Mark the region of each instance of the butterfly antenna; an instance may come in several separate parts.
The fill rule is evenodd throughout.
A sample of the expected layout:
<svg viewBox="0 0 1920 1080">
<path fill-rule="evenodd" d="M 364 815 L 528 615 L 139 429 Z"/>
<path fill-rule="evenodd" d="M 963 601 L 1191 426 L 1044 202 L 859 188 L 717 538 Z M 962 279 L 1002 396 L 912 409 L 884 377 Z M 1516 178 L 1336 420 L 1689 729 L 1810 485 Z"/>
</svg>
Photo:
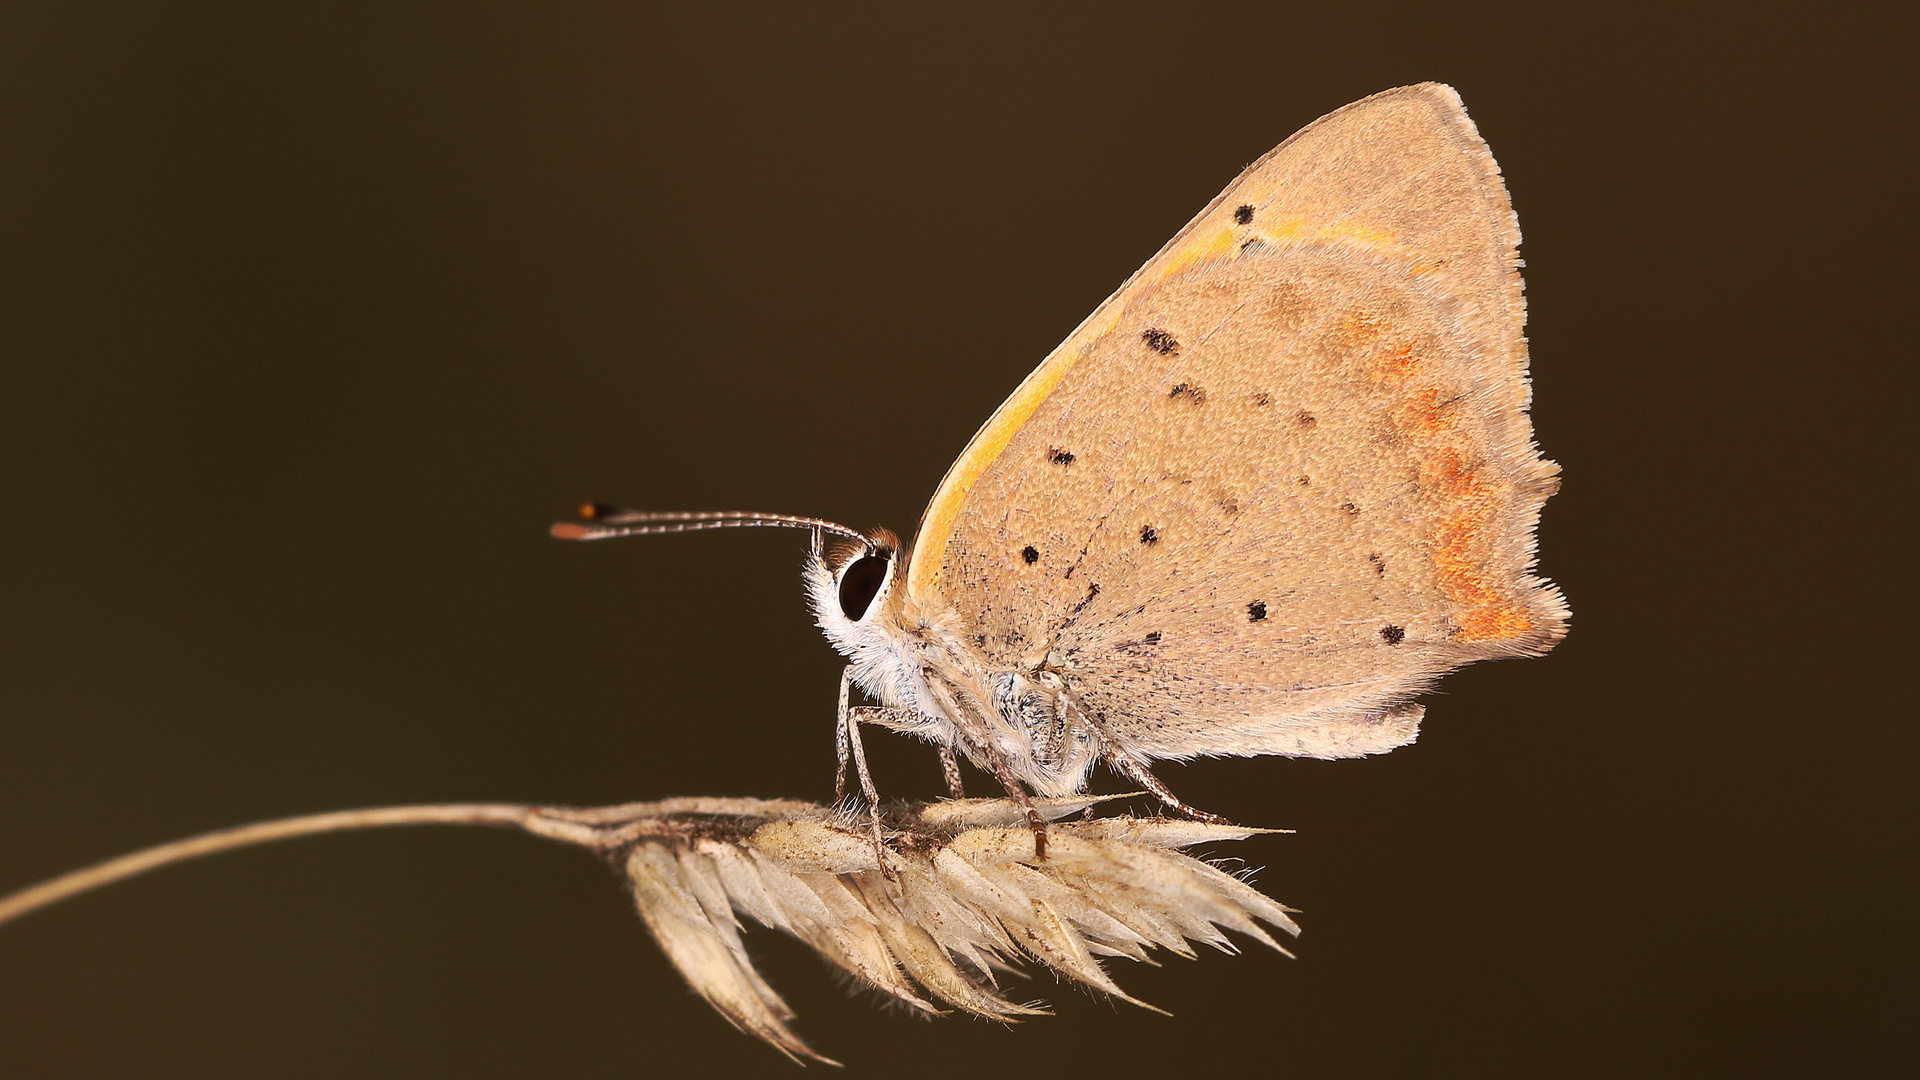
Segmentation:
<svg viewBox="0 0 1920 1080">
<path fill-rule="evenodd" d="M 738 511 L 697 512 L 660 512 L 631 510 L 590 501 L 581 507 L 580 515 L 584 522 L 558 522 L 550 527 L 550 536 L 565 540 L 596 540 L 624 536 L 661 534 L 716 529 L 752 527 L 788 527 L 835 534 L 863 544 L 871 543 L 872 538 L 852 528 L 819 518 L 769 513 Z"/>
</svg>

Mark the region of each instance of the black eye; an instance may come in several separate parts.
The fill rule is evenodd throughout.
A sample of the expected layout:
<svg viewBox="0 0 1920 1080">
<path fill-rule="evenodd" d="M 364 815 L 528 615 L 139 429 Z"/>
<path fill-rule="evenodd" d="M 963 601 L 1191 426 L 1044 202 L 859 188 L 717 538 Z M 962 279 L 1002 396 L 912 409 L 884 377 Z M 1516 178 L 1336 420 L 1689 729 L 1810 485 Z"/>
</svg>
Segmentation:
<svg viewBox="0 0 1920 1080">
<path fill-rule="evenodd" d="M 839 584 L 839 603 L 847 619 L 858 621 L 863 618 L 885 581 L 890 569 L 890 560 L 869 554 L 856 560 L 842 573 Z"/>
</svg>

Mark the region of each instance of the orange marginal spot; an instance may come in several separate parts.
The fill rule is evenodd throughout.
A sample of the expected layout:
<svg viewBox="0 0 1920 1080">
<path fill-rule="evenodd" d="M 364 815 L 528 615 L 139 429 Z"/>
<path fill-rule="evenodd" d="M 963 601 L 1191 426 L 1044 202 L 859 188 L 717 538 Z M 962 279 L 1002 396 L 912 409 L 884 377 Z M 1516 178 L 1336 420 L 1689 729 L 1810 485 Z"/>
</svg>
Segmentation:
<svg viewBox="0 0 1920 1080">
<path fill-rule="evenodd" d="M 1415 434 L 1436 432 L 1451 427 L 1454 421 L 1450 402 L 1442 403 L 1440 391 L 1436 389 L 1429 389 L 1417 395 L 1415 399 L 1395 410 L 1391 416 L 1396 428 L 1403 432 Z"/>
<path fill-rule="evenodd" d="M 1390 348 L 1377 355 L 1369 380 L 1375 383 L 1387 381 L 1403 381 L 1414 375 L 1421 364 L 1421 358 L 1416 355 L 1413 343 L 1408 343 L 1395 348 Z"/>
<path fill-rule="evenodd" d="M 1422 488 L 1455 499 L 1464 499 L 1484 496 L 1473 470 L 1463 462 L 1458 450 L 1450 447 L 1438 451 L 1430 460 L 1422 462 L 1420 482 Z"/>
<path fill-rule="evenodd" d="M 1222 227 L 1208 238 L 1193 237 L 1169 256 L 1168 260 L 1156 275 L 1156 280 L 1164 280 L 1204 259 L 1217 258 L 1233 250 L 1235 238 L 1231 228 Z"/>
<path fill-rule="evenodd" d="M 1433 535 L 1432 548 L 1441 591 L 1451 600 L 1471 609 L 1461 616 L 1457 640 L 1471 642 L 1504 640 L 1530 632 L 1536 626 L 1525 609 L 1505 598 L 1483 575 L 1489 528 L 1498 508 L 1494 495 L 1454 449 L 1448 448 L 1422 467 L 1421 487 L 1443 498 L 1466 504 L 1440 521 Z"/>
<path fill-rule="evenodd" d="M 1346 344 L 1357 346 L 1367 344 L 1378 338 L 1386 329 L 1385 319 L 1370 312 L 1354 311 L 1346 314 L 1341 320 L 1341 330 Z"/>
<path fill-rule="evenodd" d="M 1468 614 L 1460 621 L 1460 631 L 1455 639 L 1470 642 L 1503 640 L 1521 636 L 1535 629 L 1535 624 L 1523 608 L 1510 602 L 1489 606 Z"/>
<path fill-rule="evenodd" d="M 1483 605 L 1496 600 L 1498 595 L 1479 574 L 1479 561 L 1475 556 L 1476 543 L 1485 524 L 1486 511 L 1475 508 L 1444 518 L 1436 531 L 1433 542 L 1434 559 L 1438 569 L 1442 589 L 1450 599 L 1464 604 Z"/>
</svg>

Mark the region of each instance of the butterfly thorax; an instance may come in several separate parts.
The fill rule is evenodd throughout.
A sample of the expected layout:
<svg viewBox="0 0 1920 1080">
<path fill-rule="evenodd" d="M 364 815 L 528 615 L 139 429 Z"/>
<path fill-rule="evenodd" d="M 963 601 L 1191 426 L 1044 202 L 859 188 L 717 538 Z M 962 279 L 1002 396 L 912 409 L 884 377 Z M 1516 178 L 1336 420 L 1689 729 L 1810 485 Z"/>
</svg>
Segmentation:
<svg viewBox="0 0 1920 1080">
<path fill-rule="evenodd" d="M 904 716 L 888 726 L 955 749 L 989 771 L 995 753 L 1014 776 L 1042 796 L 1066 795 L 1082 790 L 1099 749 L 1096 737 L 1071 703 L 1064 682 L 1053 672 L 1013 670 L 989 662 L 967 643 L 962 617 L 947 604 L 934 609 L 910 601 L 903 587 L 905 554 L 896 559 L 888 578 L 863 613 L 848 610 L 840 586 L 849 559 L 817 554 L 808 559 L 804 578 L 815 619 L 833 647 L 851 662 L 853 682 L 875 700 Z"/>
</svg>

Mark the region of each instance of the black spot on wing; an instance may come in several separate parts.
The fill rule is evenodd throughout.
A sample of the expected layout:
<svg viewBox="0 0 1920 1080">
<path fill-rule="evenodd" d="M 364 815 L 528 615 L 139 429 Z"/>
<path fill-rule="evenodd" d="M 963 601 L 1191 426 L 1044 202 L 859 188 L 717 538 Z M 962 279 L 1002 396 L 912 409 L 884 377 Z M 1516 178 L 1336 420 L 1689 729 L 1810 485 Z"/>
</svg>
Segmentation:
<svg viewBox="0 0 1920 1080">
<path fill-rule="evenodd" d="M 1047 458 L 1049 462 L 1061 465 L 1070 465 L 1075 459 L 1075 455 L 1070 451 L 1058 448 L 1050 448 L 1047 452 Z"/>
<path fill-rule="evenodd" d="M 1163 636 L 1158 630 L 1147 634 L 1139 641 L 1122 642 L 1117 647 L 1118 651 L 1137 657 L 1152 658 L 1157 655 L 1156 649 Z M 1136 670 L 1151 671 L 1151 666 L 1136 666 Z"/>
<path fill-rule="evenodd" d="M 1243 225 L 1249 224 L 1253 220 L 1255 211 L 1253 206 L 1244 204 L 1236 208 L 1233 214 L 1234 221 L 1238 224 Z"/>
<path fill-rule="evenodd" d="M 1021 552 L 1021 556 L 1024 562 L 1029 565 L 1033 564 L 1038 561 L 1039 555 L 1038 551 L 1032 546 L 1025 546 Z"/>
<path fill-rule="evenodd" d="M 1369 562 L 1373 567 L 1378 575 L 1385 576 L 1386 569 L 1382 555 L 1376 553 L 1371 554 L 1367 557 Z"/>
<path fill-rule="evenodd" d="M 1144 545 L 1151 545 L 1157 543 L 1159 539 L 1159 535 L 1154 527 L 1150 524 L 1142 527 L 1140 534 L 1140 542 Z"/>
<path fill-rule="evenodd" d="M 1390 625 L 1379 630 L 1380 635 L 1388 645 L 1398 645 L 1404 640 L 1405 632 L 1402 627 Z"/>
<path fill-rule="evenodd" d="M 1099 584 L 1095 583 L 1090 585 L 1086 596 L 1075 605 L 1070 614 L 1070 618 L 1076 617 L 1099 595 L 1101 588 Z"/>
<path fill-rule="evenodd" d="M 1252 622 L 1264 621 L 1267 617 L 1267 604 L 1263 601 L 1254 601 L 1247 605 L 1248 620 Z"/>
<path fill-rule="evenodd" d="M 1316 418 L 1313 414 L 1303 411 L 1298 413 L 1296 419 L 1298 424 L 1304 427 L 1309 427 L 1314 426 L 1317 422 Z"/>
<path fill-rule="evenodd" d="M 1168 397 L 1175 399 L 1186 399 L 1196 403 L 1204 402 L 1206 398 L 1205 390 L 1200 386 L 1182 381 L 1171 388 Z"/>
<path fill-rule="evenodd" d="M 1150 327 L 1142 332 L 1141 337 L 1148 347 L 1163 355 L 1169 355 L 1175 353 L 1180 347 L 1180 343 L 1169 333 L 1162 329 Z"/>
</svg>

